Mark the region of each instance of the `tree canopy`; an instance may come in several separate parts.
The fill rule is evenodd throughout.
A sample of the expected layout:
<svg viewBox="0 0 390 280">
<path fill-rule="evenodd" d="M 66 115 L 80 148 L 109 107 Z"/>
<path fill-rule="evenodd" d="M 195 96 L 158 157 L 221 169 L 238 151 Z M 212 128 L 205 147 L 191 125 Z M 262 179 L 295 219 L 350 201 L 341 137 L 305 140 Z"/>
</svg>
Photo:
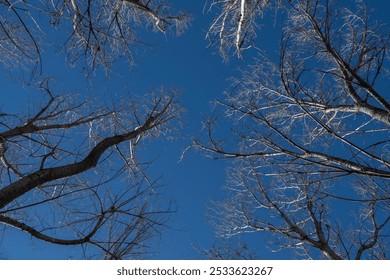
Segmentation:
<svg viewBox="0 0 390 280">
<path fill-rule="evenodd" d="M 241 76 L 234 79 L 232 89 L 227 91 L 225 100 L 216 100 L 217 106 L 225 117 L 230 120 L 232 132 L 226 141 L 219 140 L 214 128 L 216 120 L 207 121 L 207 141 L 196 140 L 193 145 L 213 157 L 234 159 L 234 165 L 229 171 L 228 180 L 229 198 L 224 202 L 215 202 L 212 210 L 217 232 L 224 238 L 250 232 L 255 234 L 261 232 L 268 234 L 271 250 L 279 250 L 289 248 L 306 258 L 353 259 L 388 259 L 389 203 L 389 192 L 390 162 L 388 146 L 389 142 L 390 107 L 387 90 L 389 57 L 389 28 L 372 19 L 372 11 L 360 0 L 352 8 L 332 1 L 289 1 L 276 7 L 279 13 L 285 15 L 282 28 L 279 59 L 275 60 L 265 52 L 261 52 L 256 61 L 243 70 Z M 251 16 L 245 21 L 242 12 L 239 19 L 249 25 L 258 8 L 257 3 L 264 3 L 268 1 L 241 1 L 241 7 L 250 9 Z M 230 39 L 231 44 L 242 36 L 239 24 L 232 28 L 234 36 L 222 36 L 221 40 Z M 227 1 L 224 5 L 224 11 L 230 7 L 240 1 Z M 243 50 L 235 43 L 237 53 Z M 221 47 L 227 44 L 221 41 Z"/>
<path fill-rule="evenodd" d="M 213 17 L 203 34 L 209 49 L 216 49 L 227 68 L 233 61 L 240 61 L 241 69 L 235 72 L 223 96 L 209 98 L 213 104 L 210 117 L 205 119 L 203 133 L 192 132 L 193 142 L 179 133 L 172 136 L 183 116 L 179 90 L 162 85 L 159 89 L 129 95 L 123 76 L 116 97 L 107 93 L 101 100 L 74 92 L 58 85 L 50 70 L 52 54 L 60 55 L 68 71 L 75 71 L 86 84 L 98 84 L 101 71 L 108 81 L 113 73 L 129 71 L 145 48 L 153 45 L 154 36 L 163 34 L 165 39 L 191 29 L 191 16 L 180 8 L 179 1 L 148 0 L 18 1 L 0 1 L 0 70 L 31 93 L 33 98 L 25 103 L 28 110 L 0 108 L 0 221 L 5 231 L 11 227 L 42 241 L 56 245 L 81 247 L 80 258 L 131 259 L 148 257 L 155 249 L 153 243 L 176 210 L 171 198 L 167 198 L 157 179 L 149 175 L 147 167 L 154 164 L 143 160 L 144 150 L 157 151 L 164 139 L 178 136 L 188 148 L 183 153 L 194 150 L 214 159 L 228 162 L 224 199 L 210 202 L 208 216 L 219 239 L 212 248 L 199 250 L 209 259 L 255 259 L 260 255 L 245 239 L 267 239 L 266 247 L 272 252 L 291 250 L 294 258 L 319 259 L 385 259 L 389 258 L 390 186 L 390 107 L 388 90 L 390 32 L 387 24 L 380 21 L 369 5 L 362 1 L 304 0 L 214 0 L 206 3 L 204 11 Z M 7 105 L 16 95 L 8 91 L 0 105 Z M 272 38 L 261 35 L 264 29 L 272 29 Z M 195 82 L 197 73 L 185 73 Z M 228 242 L 236 237 L 240 242 Z"/>
<path fill-rule="evenodd" d="M 93 72 L 100 68 L 110 71 L 113 63 L 122 58 L 128 63 L 133 61 L 133 46 L 144 44 L 138 36 L 140 29 L 164 32 L 174 28 L 178 34 L 185 27 L 189 17 L 183 13 L 174 13 L 164 2 L 156 1 L 0 1 L 0 55 L 4 73 L 9 70 L 11 77 L 22 77 L 22 82 L 35 96 L 28 113 L 21 112 L 16 114 L 0 110 L 0 222 L 5 228 L 12 227 L 23 231 L 40 240 L 57 245 L 82 245 L 82 254 L 76 257 L 113 259 L 132 258 L 142 258 L 155 250 L 150 245 L 155 237 L 159 237 L 161 228 L 165 225 L 170 215 L 176 211 L 164 197 L 157 182 L 145 173 L 146 163 L 139 159 L 138 151 L 145 139 L 159 138 L 169 134 L 182 110 L 178 104 L 178 91 L 164 88 L 136 96 L 124 93 L 118 98 L 109 102 L 99 103 L 98 99 L 92 100 L 58 88 L 47 69 L 48 60 L 43 57 L 55 47 L 71 66 L 93 84 Z M 7 98 L 16 97 L 7 92 Z"/>
</svg>

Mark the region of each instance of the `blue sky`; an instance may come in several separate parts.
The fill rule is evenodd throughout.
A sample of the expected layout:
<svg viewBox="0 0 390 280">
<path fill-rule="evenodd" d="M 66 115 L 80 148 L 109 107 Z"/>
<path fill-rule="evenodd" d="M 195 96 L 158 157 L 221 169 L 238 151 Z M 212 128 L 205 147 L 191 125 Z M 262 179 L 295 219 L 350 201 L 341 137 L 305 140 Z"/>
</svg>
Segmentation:
<svg viewBox="0 0 390 280">
<path fill-rule="evenodd" d="M 210 111 L 210 101 L 222 97 L 223 92 L 229 85 L 228 78 L 238 74 L 238 68 L 244 66 L 257 51 L 251 50 L 244 56 L 244 61 L 234 58 L 225 64 L 215 48 L 206 48 L 205 34 L 213 15 L 203 13 L 205 0 L 190 1 L 176 0 L 172 2 L 175 8 L 189 11 L 194 17 L 191 27 L 180 37 L 165 36 L 161 34 L 152 34 L 153 42 L 158 42 L 157 46 L 143 49 L 141 53 L 135 57 L 135 65 L 130 68 L 126 65 L 117 64 L 107 78 L 101 72 L 94 77 L 92 84 L 85 82 L 77 68 L 70 70 L 66 67 L 62 56 L 45 58 L 49 63 L 45 71 L 53 76 L 58 87 L 92 96 L 119 96 L 126 90 L 140 94 L 161 85 L 183 89 L 181 101 L 186 111 L 184 115 L 184 125 L 179 137 L 171 141 L 163 141 L 149 151 L 152 159 L 156 159 L 150 171 L 154 177 L 161 176 L 167 194 L 177 202 L 178 211 L 165 230 L 155 250 L 161 253 L 154 255 L 155 259 L 186 259 L 201 258 L 193 246 L 209 248 L 215 240 L 212 227 L 208 224 L 206 213 L 209 201 L 223 198 L 222 188 L 225 183 L 226 168 L 230 162 L 210 160 L 194 152 L 189 152 L 183 160 L 179 161 L 182 152 L 201 131 L 202 121 Z M 8 230 L 1 236 L 0 257 L 11 259 L 62 259 L 77 255 L 78 247 L 68 248 L 45 244 L 15 230 Z M 6 76 L 0 76 L 1 88 L 0 92 L 1 106 L 10 110 L 17 110 L 25 100 L 32 99 L 28 92 L 18 85 L 13 85 Z M 265 23 L 270 25 L 259 34 L 258 43 L 271 53 L 276 53 L 278 26 L 273 27 L 274 22 L 268 19 Z M 368 1 L 369 5 L 381 4 L 380 13 L 386 13 L 390 7 L 390 1 Z M 265 250 L 258 253 L 261 258 L 281 258 L 286 255 L 270 255 Z M 264 246 L 262 239 L 257 236 L 249 241 L 259 248 Z M 9 91 L 18 91 L 17 98 L 9 99 L 7 95 Z"/>
</svg>

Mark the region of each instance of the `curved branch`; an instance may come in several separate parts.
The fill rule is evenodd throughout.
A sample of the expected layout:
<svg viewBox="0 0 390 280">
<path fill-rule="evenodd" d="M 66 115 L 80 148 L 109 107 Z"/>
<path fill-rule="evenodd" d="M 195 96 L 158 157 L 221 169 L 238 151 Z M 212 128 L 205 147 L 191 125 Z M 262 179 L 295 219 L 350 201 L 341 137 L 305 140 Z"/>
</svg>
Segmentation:
<svg viewBox="0 0 390 280">
<path fill-rule="evenodd" d="M 92 238 L 103 223 L 104 216 L 105 215 L 101 214 L 98 219 L 93 229 L 86 235 L 83 238 L 66 240 L 67 239 L 60 239 L 53 237 L 49 236 L 38 231 L 34 228 L 26 224 L 11 218 L 4 215 L 0 215 L 0 223 L 4 223 L 19 229 L 23 231 L 27 232 L 36 238 L 50 243 L 61 245 L 78 245 L 90 242 L 90 238 Z"/>
<path fill-rule="evenodd" d="M 170 105 L 169 101 L 162 110 L 154 115 L 151 115 L 142 126 L 138 127 L 130 132 L 106 138 L 97 144 L 84 159 L 76 163 L 39 170 L 28 175 L 0 190 L 0 209 L 24 194 L 30 191 L 36 187 L 51 181 L 76 175 L 86 171 L 96 166 L 103 153 L 110 148 L 123 142 L 136 138 L 145 132 L 157 126 L 163 121 L 164 115 Z"/>
</svg>

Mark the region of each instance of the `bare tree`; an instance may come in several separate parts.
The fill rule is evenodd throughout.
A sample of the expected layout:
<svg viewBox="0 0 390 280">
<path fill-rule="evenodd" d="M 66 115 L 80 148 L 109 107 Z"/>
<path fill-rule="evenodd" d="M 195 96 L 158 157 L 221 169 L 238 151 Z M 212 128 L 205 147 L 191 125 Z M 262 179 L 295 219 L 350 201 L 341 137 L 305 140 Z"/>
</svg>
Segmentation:
<svg viewBox="0 0 390 280">
<path fill-rule="evenodd" d="M 214 215 L 216 230 L 224 238 L 248 232 L 265 232 L 271 243 L 270 248 L 275 251 L 290 248 L 307 258 L 350 259 L 384 259 L 389 257 L 390 185 L 390 154 L 389 150 L 390 128 L 390 107 L 387 91 L 389 58 L 388 53 L 390 37 L 387 26 L 373 20 L 371 10 L 361 1 L 357 1 L 353 9 L 339 6 L 331 1 L 290 1 L 283 30 L 279 62 L 274 62 L 263 54 L 234 82 L 233 89 L 227 93 L 226 100 L 216 101 L 231 123 L 233 133 L 226 137 L 229 141 L 218 140 L 215 136 L 216 120 L 207 122 L 208 142 L 196 140 L 194 145 L 213 157 L 235 159 L 235 164 L 229 171 L 229 199 L 225 202 L 214 202 Z"/>
<path fill-rule="evenodd" d="M 175 209 L 162 195 L 157 181 L 152 180 L 145 172 L 147 163 L 142 162 L 138 151 L 145 143 L 168 134 L 181 111 L 178 105 L 176 91 L 163 89 L 153 94 L 147 94 L 139 98 L 123 97 L 109 105 L 101 106 L 94 100 L 85 101 L 75 94 L 55 94 L 66 90 L 53 90 L 53 85 L 49 86 L 44 56 L 55 48 L 74 66 L 84 67 L 89 72 L 102 65 L 106 69 L 126 56 L 131 63 L 134 47 L 145 43 L 137 37 L 142 28 L 163 32 L 174 30 L 177 34 L 185 29 L 189 18 L 186 13 L 173 13 L 166 1 L 146 0 L 33 1 L 6 1 L 0 1 L 0 63 L 18 74 L 33 73 L 26 87 L 32 90 L 34 97 L 24 114 L 22 109 L 16 113 L 0 109 L 0 223 L 6 228 L 13 227 L 43 241 L 60 245 L 80 245 L 85 251 L 84 257 L 113 259 L 140 258 L 154 250 L 149 247 L 155 237 L 159 236 L 161 228 Z M 1 103 L 7 105 L 5 98 Z M 90 83 L 95 82 L 88 76 Z"/>
<path fill-rule="evenodd" d="M 62 245 L 81 245 L 85 248 L 92 247 L 101 249 L 105 258 L 115 259 L 128 258 L 140 258 L 151 251 L 146 247 L 149 240 L 157 236 L 161 227 L 173 211 L 168 201 L 164 202 L 157 185 L 147 177 L 137 155 L 138 147 L 142 146 L 145 139 L 158 137 L 170 131 L 169 124 L 181 112 L 177 106 L 175 93 L 160 93 L 150 97 L 150 104 L 128 99 L 110 109 L 101 110 L 86 102 L 73 103 L 70 98 L 55 96 L 46 85 L 42 90 L 42 106 L 29 116 L 16 116 L 1 112 L 0 151 L 0 221 L 5 227 L 12 226 L 46 242 Z M 90 253 L 85 257 L 93 257 Z"/>
<path fill-rule="evenodd" d="M 140 28 L 144 27 L 161 32 L 173 30 L 179 35 L 187 26 L 190 17 L 184 13 L 173 13 L 165 1 L 153 0 L 130 0 L 48 1 L 44 0 L 34 1 L 14 1 L 6 0 L 0 2 L 0 52 L 2 62 L 19 67 L 25 67 L 29 64 L 38 67 L 42 67 L 42 53 L 45 48 L 53 44 L 64 46 L 70 63 L 75 63 L 78 59 L 82 58 L 88 70 L 92 70 L 98 65 L 108 68 L 118 56 L 126 57 L 132 62 L 133 51 L 136 45 L 146 44 L 138 36 Z"/>
</svg>

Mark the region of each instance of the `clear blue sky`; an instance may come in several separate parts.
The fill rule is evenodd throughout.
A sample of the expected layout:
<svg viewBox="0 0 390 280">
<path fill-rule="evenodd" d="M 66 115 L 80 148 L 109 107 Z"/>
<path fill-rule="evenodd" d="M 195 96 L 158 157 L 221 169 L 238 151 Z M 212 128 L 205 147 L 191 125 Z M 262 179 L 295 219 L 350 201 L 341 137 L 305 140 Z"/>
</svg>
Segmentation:
<svg viewBox="0 0 390 280">
<path fill-rule="evenodd" d="M 220 97 L 229 84 L 228 78 L 237 74 L 238 67 L 243 67 L 256 52 L 249 51 L 245 56 L 246 62 L 233 58 L 226 65 L 214 48 L 206 49 L 205 33 L 213 16 L 203 13 L 205 0 L 190 1 L 176 0 L 172 2 L 175 8 L 189 11 L 193 16 L 192 26 L 181 37 L 175 38 L 155 33 L 152 38 L 154 42 L 158 42 L 158 46 L 144 49 L 142 54 L 135 57 L 135 66 L 130 69 L 126 66 L 116 65 L 107 79 L 102 74 L 99 82 L 94 80 L 92 85 L 88 84 L 80 78 L 80 72 L 78 68 L 70 70 L 66 68 L 63 57 L 45 57 L 51 64 L 45 71 L 54 77 L 58 86 L 63 86 L 67 89 L 93 96 L 114 95 L 120 95 L 123 89 L 139 94 L 162 85 L 183 89 L 182 103 L 186 111 L 184 115 L 184 126 L 178 139 L 171 141 L 165 141 L 153 147 L 150 153 L 150 159 L 156 159 L 151 170 L 152 176 L 161 176 L 168 195 L 175 199 L 178 206 L 178 212 L 164 231 L 156 251 L 162 252 L 154 257 L 158 259 L 190 259 L 203 257 L 194 250 L 193 245 L 209 248 L 215 240 L 213 230 L 205 216 L 209 201 L 213 199 L 221 199 L 223 196 L 221 188 L 225 185 L 225 169 L 229 162 L 209 160 L 192 151 L 179 163 L 180 154 L 190 143 L 192 138 L 200 132 L 202 126 L 201 122 L 210 111 L 210 101 Z M 11 259 L 61 259 L 72 257 L 80 248 L 76 247 L 70 248 L 45 244 L 30 237 L 26 234 L 15 230 L 9 230 L 1 237 L 0 250 L 0 257 Z M 13 86 L 6 77 L 0 76 L 1 85 L 0 96 L 1 100 L 5 100 L 9 91 L 17 90 L 20 95 L 12 100 L 8 99 L 0 104 L 8 110 L 16 110 L 28 96 L 21 87 Z M 259 35 L 259 45 L 271 52 L 276 52 L 278 25 L 274 30 L 272 21 Z M 381 14 L 389 11 L 390 1 L 368 1 L 368 5 L 383 5 L 380 9 Z M 270 255 L 265 251 L 259 251 L 258 256 L 262 258 L 275 258 L 277 255 Z M 257 236 L 251 242 L 256 243 L 259 248 L 263 248 L 262 240 Z"/>
</svg>

